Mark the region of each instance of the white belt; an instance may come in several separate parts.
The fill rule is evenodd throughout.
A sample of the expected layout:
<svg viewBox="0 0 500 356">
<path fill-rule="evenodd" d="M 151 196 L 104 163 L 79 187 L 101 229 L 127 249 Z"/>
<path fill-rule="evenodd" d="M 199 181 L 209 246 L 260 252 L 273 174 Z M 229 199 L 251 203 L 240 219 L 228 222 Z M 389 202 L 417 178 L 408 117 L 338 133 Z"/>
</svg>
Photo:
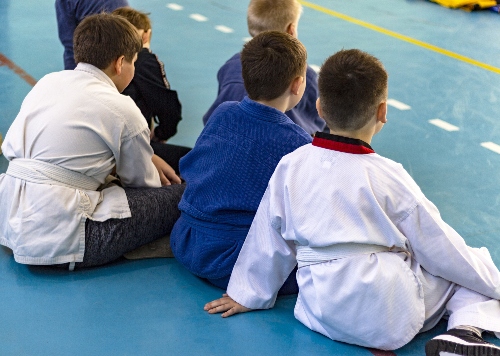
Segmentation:
<svg viewBox="0 0 500 356">
<path fill-rule="evenodd" d="M 49 163 L 32 159 L 17 158 L 9 162 L 9 165 L 6 174 L 13 177 L 35 183 L 42 184 L 58 185 L 76 189 L 85 190 L 96 191 L 101 184 L 97 179 L 90 177 L 78 172 L 74 171 Z M 76 262 L 71 262 L 69 265 L 69 270 L 73 270 Z"/>
<path fill-rule="evenodd" d="M 389 247 L 385 246 L 369 244 L 345 243 L 343 244 L 338 244 L 322 247 L 313 247 L 296 245 L 297 254 L 296 258 L 298 263 L 299 268 L 332 260 L 358 255 L 390 251 Z"/>
<path fill-rule="evenodd" d="M 41 184 L 47 184 L 64 186 L 77 189 L 95 191 L 98 189 L 101 184 L 97 179 L 90 177 L 78 172 L 74 171 L 53 164 L 31 159 L 17 158 L 9 162 L 9 165 L 6 174 L 10 176 L 31 182 Z"/>
</svg>

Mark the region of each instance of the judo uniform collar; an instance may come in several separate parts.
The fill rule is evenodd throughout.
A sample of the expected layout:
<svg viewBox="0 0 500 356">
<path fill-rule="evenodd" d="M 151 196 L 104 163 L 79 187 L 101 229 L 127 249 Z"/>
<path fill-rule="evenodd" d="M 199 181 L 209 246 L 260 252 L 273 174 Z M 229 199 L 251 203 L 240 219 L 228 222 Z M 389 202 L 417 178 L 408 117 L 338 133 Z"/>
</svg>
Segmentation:
<svg viewBox="0 0 500 356">
<path fill-rule="evenodd" d="M 376 153 L 369 144 L 361 140 L 331 134 L 327 133 L 317 132 L 313 140 L 312 145 L 318 147 L 347 153 L 356 154 L 365 154 Z"/>
</svg>

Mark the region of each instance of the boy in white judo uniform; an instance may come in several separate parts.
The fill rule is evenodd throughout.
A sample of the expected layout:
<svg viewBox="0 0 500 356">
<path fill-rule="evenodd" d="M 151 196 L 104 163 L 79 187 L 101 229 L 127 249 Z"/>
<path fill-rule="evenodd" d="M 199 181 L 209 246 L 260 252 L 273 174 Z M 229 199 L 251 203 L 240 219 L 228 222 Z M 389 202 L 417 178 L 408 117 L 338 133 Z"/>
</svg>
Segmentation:
<svg viewBox="0 0 500 356">
<path fill-rule="evenodd" d="M 135 28 L 124 17 L 102 13 L 85 18 L 77 27 L 74 35 L 75 69 L 48 74 L 40 80 L 25 98 L 19 113 L 8 131 L 2 146 L 3 153 L 9 162 L 7 172 L 0 175 L 0 244 L 12 249 L 15 260 L 20 263 L 34 265 L 57 265 L 72 268 L 96 266 L 115 260 L 127 252 L 168 234 L 180 214 L 177 205 L 185 188 L 180 179 L 169 165 L 153 153 L 149 140 L 150 130 L 139 109 L 130 98 L 120 94 L 134 77 L 134 63 L 143 43 Z M 108 184 L 113 171 L 120 177 L 121 186 Z"/>
<path fill-rule="evenodd" d="M 308 327 L 334 340 L 380 349 L 391 350 L 399 348 L 411 341 L 417 333 L 429 330 L 444 316 L 448 316 L 448 332 L 429 341 L 426 346 L 426 355 L 500 355 L 500 348 L 483 340 L 480 334 L 484 331 L 500 333 L 500 273 L 485 248 L 478 249 L 467 246 L 462 237 L 442 220 L 437 209 L 425 196 L 401 165 L 376 154 L 370 146 L 371 139 L 387 121 L 387 74 L 381 62 L 372 56 L 359 50 L 343 50 L 329 58 L 322 67 L 319 78 L 318 112 L 331 129 L 330 134 L 318 133 L 312 142 L 285 156 L 278 165 L 270 181 L 232 273 L 226 296 L 205 305 L 205 309 L 210 313 L 224 312 L 223 317 L 246 311 L 273 307 L 279 287 L 297 263 L 299 268 L 297 274 L 299 293 L 295 309 L 295 317 Z"/>
</svg>

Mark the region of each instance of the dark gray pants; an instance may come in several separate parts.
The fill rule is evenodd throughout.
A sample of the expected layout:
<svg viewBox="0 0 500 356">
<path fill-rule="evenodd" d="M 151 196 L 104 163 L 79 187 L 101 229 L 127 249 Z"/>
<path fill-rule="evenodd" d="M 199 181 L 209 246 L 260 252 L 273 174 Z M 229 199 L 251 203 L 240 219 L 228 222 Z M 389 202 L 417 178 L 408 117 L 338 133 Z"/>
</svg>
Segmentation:
<svg viewBox="0 0 500 356">
<path fill-rule="evenodd" d="M 164 236 L 170 233 L 174 224 L 181 214 L 177 207 L 185 188 L 184 184 L 156 188 L 124 188 L 126 193 L 132 216 L 124 219 L 112 219 L 102 222 L 87 220 L 85 230 L 85 251 L 83 261 L 75 264 L 75 268 L 103 265 L 120 257 L 125 253 Z"/>
</svg>

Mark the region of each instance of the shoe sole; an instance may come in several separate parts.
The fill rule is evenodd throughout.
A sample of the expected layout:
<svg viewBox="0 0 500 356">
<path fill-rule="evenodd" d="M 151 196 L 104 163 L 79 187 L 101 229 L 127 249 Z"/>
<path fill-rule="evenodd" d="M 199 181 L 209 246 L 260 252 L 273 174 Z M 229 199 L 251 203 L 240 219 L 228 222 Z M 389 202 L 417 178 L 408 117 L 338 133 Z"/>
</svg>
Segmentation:
<svg viewBox="0 0 500 356">
<path fill-rule="evenodd" d="M 456 355 L 471 356 L 500 356 L 500 348 L 492 344 L 483 344 L 471 343 L 451 335 L 442 335 L 433 339 L 427 343 L 425 348 L 426 356 L 440 356 L 440 352 L 448 352 Z"/>
</svg>

